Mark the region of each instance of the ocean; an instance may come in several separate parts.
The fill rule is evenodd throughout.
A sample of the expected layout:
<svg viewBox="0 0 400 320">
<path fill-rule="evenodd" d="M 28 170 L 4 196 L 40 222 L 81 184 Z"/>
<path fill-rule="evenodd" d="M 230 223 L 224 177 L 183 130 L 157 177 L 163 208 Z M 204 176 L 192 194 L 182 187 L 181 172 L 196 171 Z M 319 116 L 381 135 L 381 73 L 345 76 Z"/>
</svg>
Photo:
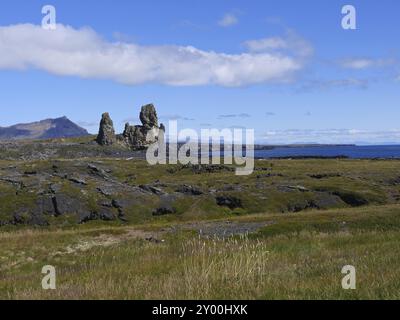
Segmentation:
<svg viewBox="0 0 400 320">
<path fill-rule="evenodd" d="M 327 157 L 331 158 L 338 157 L 345 157 L 355 159 L 373 159 L 377 158 L 388 159 L 400 159 L 400 145 L 365 146 L 355 146 L 349 145 L 343 146 L 325 145 L 323 146 L 302 146 L 278 147 L 268 150 L 255 150 L 255 158 L 264 158 L 266 159 L 270 158 L 293 157 Z"/>
</svg>

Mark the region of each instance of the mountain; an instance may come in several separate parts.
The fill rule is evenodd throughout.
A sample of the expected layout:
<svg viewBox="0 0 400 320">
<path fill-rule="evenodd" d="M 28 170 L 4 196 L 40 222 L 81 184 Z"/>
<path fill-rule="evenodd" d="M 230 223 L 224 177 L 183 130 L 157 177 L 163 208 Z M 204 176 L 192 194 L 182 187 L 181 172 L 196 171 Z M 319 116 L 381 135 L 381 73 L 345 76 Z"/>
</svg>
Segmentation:
<svg viewBox="0 0 400 320">
<path fill-rule="evenodd" d="M 8 127 L 0 127 L 0 140 L 30 139 L 44 139 L 59 138 L 76 137 L 85 136 L 89 134 L 85 129 L 79 126 L 64 116 L 64 117 L 53 119 L 48 119 L 37 122 L 23 124 L 19 124 Z"/>
</svg>

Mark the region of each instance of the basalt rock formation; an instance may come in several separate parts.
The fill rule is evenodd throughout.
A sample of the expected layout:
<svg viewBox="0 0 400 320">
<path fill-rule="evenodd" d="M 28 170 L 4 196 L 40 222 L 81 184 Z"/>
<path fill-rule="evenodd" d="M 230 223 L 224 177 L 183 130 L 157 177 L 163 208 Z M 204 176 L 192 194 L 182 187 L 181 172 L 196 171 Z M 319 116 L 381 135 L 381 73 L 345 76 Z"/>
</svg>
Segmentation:
<svg viewBox="0 0 400 320">
<path fill-rule="evenodd" d="M 116 137 L 113 122 L 110 117 L 109 113 L 104 113 L 101 120 L 100 125 L 99 132 L 96 140 L 98 144 L 102 145 L 103 146 L 112 145 L 117 142 L 116 141 Z"/>
<path fill-rule="evenodd" d="M 146 105 L 141 108 L 140 119 L 142 123 L 145 128 L 150 129 L 156 127 L 158 127 L 158 119 L 156 110 L 153 104 L 150 104 Z"/>
<path fill-rule="evenodd" d="M 142 125 L 138 125 L 132 126 L 128 123 L 126 123 L 124 131 L 121 135 L 114 136 L 115 134 L 111 119 L 108 114 L 109 113 L 104 114 L 100 126 L 99 134 L 96 141 L 101 145 L 110 145 L 116 143 L 127 147 L 131 149 L 143 149 L 158 141 L 159 136 L 165 132 L 165 128 L 163 124 L 158 127 L 158 119 L 156 110 L 153 104 L 149 104 L 141 107 L 140 118 Z"/>
</svg>

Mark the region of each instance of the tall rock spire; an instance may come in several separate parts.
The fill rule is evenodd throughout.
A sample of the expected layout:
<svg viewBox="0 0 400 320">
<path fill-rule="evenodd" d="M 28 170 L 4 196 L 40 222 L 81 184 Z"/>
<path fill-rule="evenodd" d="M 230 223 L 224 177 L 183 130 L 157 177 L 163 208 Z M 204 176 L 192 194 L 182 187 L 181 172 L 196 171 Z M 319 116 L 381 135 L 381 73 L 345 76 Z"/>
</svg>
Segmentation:
<svg viewBox="0 0 400 320">
<path fill-rule="evenodd" d="M 100 125 L 99 132 L 96 140 L 98 144 L 105 146 L 107 145 L 111 145 L 115 143 L 116 143 L 116 137 L 112 119 L 110 117 L 109 113 L 104 113 L 101 120 Z"/>
</svg>

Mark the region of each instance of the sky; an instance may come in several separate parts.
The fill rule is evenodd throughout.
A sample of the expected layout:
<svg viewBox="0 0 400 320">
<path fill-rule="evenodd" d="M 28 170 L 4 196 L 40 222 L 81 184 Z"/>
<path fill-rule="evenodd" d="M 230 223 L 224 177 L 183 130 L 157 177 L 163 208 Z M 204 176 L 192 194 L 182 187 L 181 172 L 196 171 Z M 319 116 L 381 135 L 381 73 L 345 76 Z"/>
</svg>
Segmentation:
<svg viewBox="0 0 400 320">
<path fill-rule="evenodd" d="M 256 142 L 270 144 L 313 143 L 400 144 L 400 2 L 396 0 L 302 0 L 192 1 L 176 0 L 143 1 L 113 0 L 52 0 L 2 0 L 0 4 L 0 126 L 66 116 L 92 133 L 97 132 L 101 113 L 109 111 L 118 132 L 122 132 L 125 122 L 139 123 L 140 106 L 154 102 L 161 122 L 168 124 L 168 120 L 177 120 L 179 129 L 190 128 L 244 128 L 255 129 Z M 52 5 L 56 10 L 56 30 L 42 28 L 43 5 Z M 351 4 L 356 10 L 356 29 L 344 29 L 342 7 Z"/>
</svg>

